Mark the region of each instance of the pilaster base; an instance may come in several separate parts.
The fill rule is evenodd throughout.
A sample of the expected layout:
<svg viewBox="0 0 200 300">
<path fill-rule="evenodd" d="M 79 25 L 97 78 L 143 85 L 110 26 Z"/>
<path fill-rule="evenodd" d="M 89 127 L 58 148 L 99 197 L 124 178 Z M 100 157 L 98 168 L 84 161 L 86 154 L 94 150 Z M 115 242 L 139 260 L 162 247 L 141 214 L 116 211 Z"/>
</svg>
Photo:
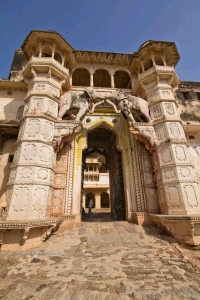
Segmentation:
<svg viewBox="0 0 200 300">
<path fill-rule="evenodd" d="M 150 218 L 148 213 L 146 212 L 135 212 L 132 214 L 132 218 L 133 222 L 139 225 L 144 226 L 150 226 L 154 225 Z"/>
<path fill-rule="evenodd" d="M 69 229 L 69 230 L 73 229 L 74 225 L 81 222 L 81 215 L 66 215 L 68 216 L 64 216 L 64 219 L 60 225 L 59 229 Z"/>
<path fill-rule="evenodd" d="M 13 252 L 22 251 L 26 251 L 34 248 L 40 246 L 51 233 L 57 230 L 59 226 L 62 221 L 62 218 L 50 218 L 42 221 L 41 220 L 23 221 L 0 221 L 0 239 L 1 251 L 9 251 Z"/>
<path fill-rule="evenodd" d="M 196 246 L 200 245 L 200 215 L 181 215 L 183 216 L 177 215 L 159 215 L 151 214 L 149 215 L 152 221 L 157 224 L 158 227 L 162 227 L 164 229 L 173 236 L 180 242 L 186 244 Z"/>
</svg>

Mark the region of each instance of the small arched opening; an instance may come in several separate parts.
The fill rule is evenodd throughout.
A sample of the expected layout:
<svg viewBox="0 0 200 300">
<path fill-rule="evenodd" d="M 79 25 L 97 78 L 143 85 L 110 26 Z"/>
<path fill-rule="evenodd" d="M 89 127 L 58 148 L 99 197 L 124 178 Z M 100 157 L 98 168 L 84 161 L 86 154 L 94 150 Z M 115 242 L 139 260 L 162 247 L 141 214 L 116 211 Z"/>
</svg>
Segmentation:
<svg viewBox="0 0 200 300">
<path fill-rule="evenodd" d="M 163 60 L 161 55 L 156 55 L 154 58 L 155 63 L 156 65 L 160 65 L 163 66 L 164 65 Z"/>
<path fill-rule="evenodd" d="M 93 208 L 95 208 L 95 195 L 92 193 L 90 192 L 86 194 L 85 207 L 88 208 L 89 202 L 89 198 L 92 198 L 93 202 Z"/>
<path fill-rule="evenodd" d="M 84 68 L 78 68 L 73 72 L 72 79 L 72 85 L 75 86 L 90 86 L 90 75 L 88 70 Z"/>
<path fill-rule="evenodd" d="M 129 75 L 126 71 L 120 70 L 119 70 L 115 72 L 114 76 L 115 88 L 118 88 L 131 89 L 131 79 Z"/>
<path fill-rule="evenodd" d="M 46 47 L 44 47 L 42 51 L 42 57 L 51 57 L 52 55 L 52 50 L 50 48 Z"/>
<path fill-rule="evenodd" d="M 94 87 L 111 87 L 111 79 L 110 75 L 108 71 L 104 69 L 100 69 L 96 70 L 93 76 L 95 77 L 93 77 L 94 83 Z"/>
<path fill-rule="evenodd" d="M 149 69 L 153 66 L 153 63 L 151 59 L 146 59 L 144 62 L 144 69 L 145 71 Z"/>
<path fill-rule="evenodd" d="M 55 52 L 54 57 L 55 61 L 56 60 L 61 64 L 62 64 L 62 60 L 61 55 L 57 52 Z"/>
<path fill-rule="evenodd" d="M 110 207 L 109 194 L 105 192 L 104 191 L 101 195 L 101 208 L 109 208 Z"/>
</svg>

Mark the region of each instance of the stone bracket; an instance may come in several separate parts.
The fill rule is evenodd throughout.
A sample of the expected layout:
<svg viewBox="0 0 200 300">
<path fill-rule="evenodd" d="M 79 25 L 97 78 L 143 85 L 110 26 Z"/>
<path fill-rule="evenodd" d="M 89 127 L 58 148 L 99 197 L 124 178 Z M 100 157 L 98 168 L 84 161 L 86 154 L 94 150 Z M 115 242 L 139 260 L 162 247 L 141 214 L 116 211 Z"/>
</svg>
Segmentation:
<svg viewBox="0 0 200 300">
<path fill-rule="evenodd" d="M 26 240 L 27 240 L 30 229 L 30 227 L 26 227 L 25 229 L 24 227 L 24 233 L 23 231 L 22 238 L 21 245 L 25 244 Z"/>
</svg>

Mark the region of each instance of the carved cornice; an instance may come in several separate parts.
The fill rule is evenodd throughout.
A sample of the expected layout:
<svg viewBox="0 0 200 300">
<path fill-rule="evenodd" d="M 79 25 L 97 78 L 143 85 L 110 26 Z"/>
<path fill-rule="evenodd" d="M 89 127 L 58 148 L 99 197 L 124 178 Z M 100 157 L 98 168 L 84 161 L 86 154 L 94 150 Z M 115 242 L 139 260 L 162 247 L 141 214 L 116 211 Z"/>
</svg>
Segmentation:
<svg viewBox="0 0 200 300">
<path fill-rule="evenodd" d="M 55 102 L 59 104 L 60 103 L 60 99 L 52 94 L 52 93 L 45 91 L 32 91 L 34 92 L 30 92 L 24 100 L 24 101 L 26 104 L 29 100 L 29 98 L 34 97 L 44 97 L 49 98 Z"/>
<path fill-rule="evenodd" d="M 175 162 L 177 163 L 172 162 L 174 163 L 170 163 L 160 166 L 159 164 L 158 168 L 155 164 L 154 166 L 154 170 L 157 171 L 171 167 L 180 167 L 178 166 L 183 167 L 187 167 L 192 166 L 190 167 L 194 168 L 194 165 L 191 163 L 187 163 L 181 162 L 183 163 Z"/>
<path fill-rule="evenodd" d="M 173 122 L 179 122 L 183 127 L 184 125 L 184 124 L 182 120 L 181 120 L 179 116 L 175 115 L 164 115 L 160 117 L 153 120 L 152 122 L 154 126 L 160 124 L 160 123 Z"/>
<path fill-rule="evenodd" d="M 136 217 L 144 217 L 144 215 L 148 215 L 148 213 L 146 212 L 131 212 L 136 215 L 138 216 Z"/>
<path fill-rule="evenodd" d="M 47 120 L 53 122 L 57 122 L 57 120 L 58 122 L 57 117 L 50 117 L 47 115 L 45 114 L 47 113 L 38 112 L 40 113 L 31 113 L 29 112 L 27 113 L 21 118 L 20 123 L 22 123 L 25 119 L 29 118 L 33 119 L 34 118 L 38 119 L 38 118 Z"/>
<path fill-rule="evenodd" d="M 164 145 L 175 144 L 186 144 L 187 146 L 187 142 L 186 138 L 168 138 L 164 140 L 163 140 L 160 141 L 156 140 L 156 146 L 157 148 Z"/>
<path fill-rule="evenodd" d="M 132 54 L 114 53 L 104 52 L 86 51 L 80 50 L 76 50 L 75 52 L 77 63 L 82 63 L 97 64 L 112 65 L 125 66 L 129 66 L 132 56 Z"/>
<path fill-rule="evenodd" d="M 163 221 L 168 221 L 172 222 L 171 221 L 175 222 L 178 221 L 182 221 L 186 220 L 194 222 L 200 222 L 200 215 L 179 215 L 181 216 L 177 215 L 161 215 L 149 214 L 149 215 L 153 222 L 154 221 L 158 220 Z"/>
<path fill-rule="evenodd" d="M 184 81 L 180 81 L 178 88 L 181 89 L 196 89 L 194 88 L 200 89 L 200 82 Z"/>
<path fill-rule="evenodd" d="M 46 186 L 50 187 L 54 189 L 60 189 L 64 190 L 66 186 L 66 184 L 64 183 L 61 185 L 56 185 L 55 182 L 50 182 L 50 180 L 47 181 L 49 182 L 43 182 L 46 180 L 41 181 L 37 181 L 31 180 L 29 181 L 25 179 L 21 180 L 23 181 L 19 181 L 15 180 L 17 181 L 8 182 L 6 186 L 8 187 L 17 185 L 24 186 L 24 185 L 27 186 L 33 186 L 31 185 L 38 186 Z M 56 174 L 58 174 L 57 172 Z"/>
<path fill-rule="evenodd" d="M 80 125 L 81 122 L 80 121 L 72 120 L 56 120 L 55 127 L 55 128 L 59 128 L 58 127 L 62 129 L 63 128 L 67 128 L 64 126 L 69 125 L 70 125 L 74 127 Z"/>
<path fill-rule="evenodd" d="M 38 69 L 41 66 L 46 66 L 52 69 L 50 70 L 54 70 L 53 69 L 57 72 L 62 74 L 65 78 L 69 78 L 69 71 L 52 57 L 41 57 L 43 58 L 37 57 L 32 57 L 27 63 L 24 67 L 24 71 L 23 72 L 24 76 L 26 76 L 30 68 L 35 67 Z"/>
<path fill-rule="evenodd" d="M 148 123 L 136 122 L 134 125 L 135 128 L 138 128 L 143 126 L 147 127 L 145 126 L 152 127 L 152 123 L 150 122 Z"/>
<path fill-rule="evenodd" d="M 162 180 L 162 184 L 160 181 L 158 184 L 158 186 L 162 186 L 160 185 L 166 186 L 166 184 L 170 184 L 174 183 L 172 184 L 176 183 L 174 184 L 181 183 L 195 183 L 199 184 L 198 183 L 195 179 L 176 179 L 172 180 Z"/>
<path fill-rule="evenodd" d="M 173 94 L 173 90 L 171 86 L 168 87 L 159 85 L 160 86 L 155 87 L 157 88 L 152 89 L 148 92 L 148 96 L 150 96 L 151 97 L 154 93 L 159 91 L 160 90 L 170 90 Z"/>
<path fill-rule="evenodd" d="M 177 100 L 175 99 L 154 99 L 154 97 L 148 99 L 149 107 L 160 103 L 163 102 L 171 102 L 175 103 L 176 107 L 180 106 L 179 105 Z"/>
<path fill-rule="evenodd" d="M 11 81 L 7 79 L 0 79 L 0 90 L 10 90 L 14 91 L 16 90 L 23 91 L 27 91 L 27 84 L 25 82 L 21 82 Z"/>
<path fill-rule="evenodd" d="M 174 75 L 173 80 L 177 79 L 177 76 L 173 67 L 163 67 L 165 66 L 161 67 L 164 69 L 162 69 L 158 66 L 154 66 L 152 67 L 146 71 L 140 74 L 140 80 L 145 80 L 153 76 L 153 75 L 164 74 L 172 74 Z M 169 84 L 171 84 L 170 82 Z"/>
<path fill-rule="evenodd" d="M 49 140 L 46 141 L 42 139 L 38 139 L 38 137 L 34 138 L 32 135 L 31 137 L 29 136 L 30 137 L 21 138 L 14 143 L 17 145 L 18 145 L 23 142 L 28 142 L 29 144 L 30 140 L 32 142 L 40 142 L 42 143 L 53 147 L 54 146 L 54 142 L 52 138 L 51 141 Z"/>
<path fill-rule="evenodd" d="M 56 224 L 60 224 L 63 220 L 63 217 L 58 217 L 60 218 L 50 218 L 43 220 L 37 220 L 23 221 L 19 220 L 11 221 L 0 221 L 0 229 L 24 229 L 28 227 L 31 228 L 38 227 L 42 227 L 51 226 Z"/>
<path fill-rule="evenodd" d="M 187 140 L 184 138 L 169 138 L 165 140 L 159 142 L 158 140 L 156 144 L 156 148 L 158 148 L 164 146 L 174 144 L 172 145 L 178 144 L 176 145 L 185 144 L 187 147 L 188 143 L 187 145 Z"/>
<path fill-rule="evenodd" d="M 28 167 L 26 166 L 35 167 L 40 167 L 49 169 L 54 170 L 54 165 L 53 167 L 51 163 L 51 165 L 39 163 L 23 163 L 19 162 L 21 163 L 12 163 L 11 167 L 9 168 L 13 168 L 12 169 L 20 166 L 25 167 L 23 166 Z"/>
<path fill-rule="evenodd" d="M 25 179 L 21 180 L 23 181 L 17 181 L 17 180 L 12 182 L 8 182 L 7 185 L 7 186 L 16 185 L 37 185 L 48 186 L 52 186 L 54 185 L 49 182 L 43 182 L 46 180 L 40 181 L 35 181 L 30 179 L 30 181 Z"/>
<path fill-rule="evenodd" d="M 75 220 L 77 216 L 78 215 L 64 215 L 63 218 L 65 220 Z"/>
</svg>

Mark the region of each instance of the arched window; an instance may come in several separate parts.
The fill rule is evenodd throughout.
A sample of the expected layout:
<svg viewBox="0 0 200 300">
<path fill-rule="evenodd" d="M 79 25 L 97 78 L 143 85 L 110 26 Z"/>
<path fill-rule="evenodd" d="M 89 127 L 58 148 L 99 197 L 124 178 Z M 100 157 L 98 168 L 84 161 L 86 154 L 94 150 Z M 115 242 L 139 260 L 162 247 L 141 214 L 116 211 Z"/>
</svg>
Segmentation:
<svg viewBox="0 0 200 300">
<path fill-rule="evenodd" d="M 90 86 L 90 75 L 88 70 L 84 68 L 80 68 L 76 69 L 73 73 L 72 78 L 72 85 L 75 86 Z"/>
<path fill-rule="evenodd" d="M 144 69 L 145 71 L 153 66 L 152 60 L 150 59 L 148 59 L 144 61 Z"/>
<path fill-rule="evenodd" d="M 19 107 L 17 112 L 16 119 L 19 120 L 22 118 L 24 110 L 24 105 Z"/>
<path fill-rule="evenodd" d="M 54 58 L 56 60 L 61 64 L 62 63 L 62 59 L 60 54 L 56 52 L 55 51 Z"/>
<path fill-rule="evenodd" d="M 93 79 L 94 81 L 94 87 L 111 87 L 111 79 L 110 75 L 108 71 L 104 69 L 99 69 L 95 71 Z"/>
<path fill-rule="evenodd" d="M 105 192 L 104 191 L 101 195 L 101 208 L 109 208 L 110 207 L 109 198 L 109 194 Z"/>
<path fill-rule="evenodd" d="M 162 55 L 156 55 L 154 58 L 156 66 L 157 65 L 162 65 L 163 66 L 164 65 L 163 60 L 161 56 Z"/>
<path fill-rule="evenodd" d="M 126 71 L 120 70 L 119 70 L 115 72 L 114 76 L 115 88 L 120 88 L 131 89 L 131 80 L 129 75 Z"/>
<path fill-rule="evenodd" d="M 86 194 L 85 203 L 85 207 L 88 208 L 89 202 L 89 198 L 92 198 L 93 202 L 93 208 L 95 208 L 95 195 L 92 193 L 90 192 Z"/>
</svg>

